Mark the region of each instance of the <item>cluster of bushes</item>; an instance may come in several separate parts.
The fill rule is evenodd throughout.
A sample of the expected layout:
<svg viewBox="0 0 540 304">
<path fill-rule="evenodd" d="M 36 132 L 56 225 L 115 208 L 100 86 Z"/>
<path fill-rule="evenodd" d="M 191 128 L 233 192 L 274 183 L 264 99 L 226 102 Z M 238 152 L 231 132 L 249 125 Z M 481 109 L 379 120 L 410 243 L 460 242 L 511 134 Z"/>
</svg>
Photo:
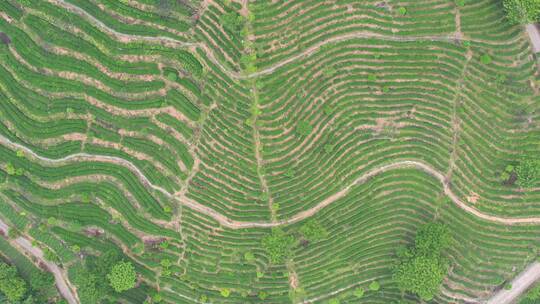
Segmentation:
<svg viewBox="0 0 540 304">
<path fill-rule="evenodd" d="M 32 276 L 28 282 L 24 280 L 15 266 L 0 261 L 0 303 L 9 303 L 34 304 L 48 302 L 52 301 L 52 299 L 48 299 L 48 292 L 54 284 L 54 280 L 52 274 L 45 272 L 41 272 Z M 60 302 L 56 301 L 55 303 L 64 303 L 61 299 Z M 5 298 L 6 302 L 1 301 Z"/>
<path fill-rule="evenodd" d="M 103 301 L 115 302 L 119 293 L 130 289 L 136 286 L 137 275 L 133 265 L 129 262 L 124 261 L 121 254 L 115 250 L 110 250 L 98 256 L 88 256 L 81 262 L 73 266 L 69 271 L 70 278 L 77 287 L 78 293 L 81 303 L 99 303 Z"/>
<path fill-rule="evenodd" d="M 290 254 L 295 245 L 299 244 L 306 246 L 311 242 L 322 240 L 328 236 L 327 230 L 316 220 L 309 220 L 301 227 L 295 235 L 285 233 L 281 228 L 274 228 L 271 233 L 263 238 L 261 242 L 270 259 L 271 263 L 277 264 L 284 263 L 287 258 Z"/>
<path fill-rule="evenodd" d="M 500 174 L 500 178 L 503 183 L 507 185 L 513 185 L 515 184 L 524 189 L 534 187 L 536 183 L 540 180 L 540 161 L 533 159 L 525 159 L 515 166 L 510 164 L 505 167 L 504 171 Z"/>
<path fill-rule="evenodd" d="M 525 24 L 529 23 L 536 22 L 540 19 L 540 1 L 536 0 L 503 0 L 503 5 L 507 14 L 507 18 L 514 24 Z"/>
<path fill-rule="evenodd" d="M 443 279 L 447 272 L 448 268 L 448 260 L 444 257 L 443 252 L 449 247 L 451 239 L 449 230 L 446 226 L 440 223 L 428 223 L 418 231 L 415 240 L 414 246 L 407 248 L 403 248 L 398 251 L 398 263 L 394 270 L 393 277 L 401 290 L 412 292 L 417 295 L 423 300 L 427 301 L 432 299 L 438 291 Z"/>
</svg>

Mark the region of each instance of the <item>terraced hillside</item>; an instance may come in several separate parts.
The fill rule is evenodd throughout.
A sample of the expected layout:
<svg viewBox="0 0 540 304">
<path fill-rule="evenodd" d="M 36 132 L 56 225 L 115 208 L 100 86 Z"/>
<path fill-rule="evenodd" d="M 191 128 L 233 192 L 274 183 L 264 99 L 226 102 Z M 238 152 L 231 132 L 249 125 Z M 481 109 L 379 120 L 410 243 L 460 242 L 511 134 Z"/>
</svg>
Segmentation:
<svg viewBox="0 0 540 304">
<path fill-rule="evenodd" d="M 0 9 L 0 223 L 6 223 L 15 235 L 40 248 L 68 280 L 69 302 L 182 303 L 418 303 L 420 298 L 400 290 L 392 277 L 398 247 L 410 245 L 418 228 L 431 221 L 443 222 L 450 230 L 453 244 L 445 254 L 451 262 L 449 270 L 433 303 L 479 303 L 502 287 L 540 253 L 540 180 L 520 184 L 520 167 L 540 156 L 540 88 L 536 61 L 523 28 L 507 23 L 500 0 L 360 0 L 251 0 L 1 0 Z M 109 260 L 131 262 L 137 274 L 135 288 L 115 293 L 97 273 Z M 0 251 L 9 260 L 23 261 L 12 245 Z M 20 273 L 38 272 L 25 261 Z M 279 249 L 268 245 L 277 238 Z"/>
</svg>

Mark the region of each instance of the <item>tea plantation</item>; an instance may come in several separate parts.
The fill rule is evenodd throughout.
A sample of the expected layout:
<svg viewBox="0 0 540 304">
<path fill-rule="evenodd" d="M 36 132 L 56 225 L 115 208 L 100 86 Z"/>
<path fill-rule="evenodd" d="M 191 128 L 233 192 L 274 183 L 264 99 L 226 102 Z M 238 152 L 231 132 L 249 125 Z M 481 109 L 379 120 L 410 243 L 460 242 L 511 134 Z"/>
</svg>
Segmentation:
<svg viewBox="0 0 540 304">
<path fill-rule="evenodd" d="M 15 303 L 374 303 L 483 303 L 540 255 L 540 78 L 537 59 L 523 26 L 508 16 L 501 0 L 0 0 L 0 243 L 0 302 Z"/>
</svg>

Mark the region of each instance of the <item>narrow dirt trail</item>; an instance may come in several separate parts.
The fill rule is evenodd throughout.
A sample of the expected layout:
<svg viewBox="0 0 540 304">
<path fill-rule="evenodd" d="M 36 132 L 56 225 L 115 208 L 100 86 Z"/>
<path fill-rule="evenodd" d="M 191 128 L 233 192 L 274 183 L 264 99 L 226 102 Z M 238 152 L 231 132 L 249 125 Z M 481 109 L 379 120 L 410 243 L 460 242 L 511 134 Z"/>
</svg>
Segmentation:
<svg viewBox="0 0 540 304">
<path fill-rule="evenodd" d="M 524 270 L 516 277 L 512 280 L 511 285 L 512 286 L 509 290 L 503 289 L 494 294 L 485 304 L 508 304 L 512 303 L 522 294 L 537 281 L 540 280 L 540 262 L 533 262 Z"/>
<path fill-rule="evenodd" d="M 301 58 L 306 57 L 311 55 L 326 45 L 333 43 L 356 39 L 366 39 L 375 38 L 384 41 L 406 42 L 423 41 L 439 41 L 453 43 L 457 38 L 455 34 L 443 35 L 411 36 L 404 36 L 386 35 L 370 32 L 357 32 L 335 36 L 324 40 L 297 54 L 289 57 L 255 73 L 247 74 L 238 73 L 230 70 L 220 63 L 208 46 L 202 43 L 196 42 L 186 42 L 177 40 L 173 38 L 161 36 L 145 36 L 126 34 L 117 31 L 111 28 L 81 8 L 75 5 L 62 0 L 47 0 L 49 2 L 62 7 L 81 16 L 89 21 L 96 26 L 114 36 L 119 40 L 125 42 L 140 40 L 143 41 L 172 44 L 178 47 L 194 47 L 202 49 L 213 64 L 217 66 L 230 77 L 234 79 L 251 79 L 270 74 L 276 70 Z"/>
<path fill-rule="evenodd" d="M 390 170 L 404 168 L 415 168 L 425 172 L 435 178 L 441 183 L 444 194 L 450 198 L 454 204 L 463 210 L 481 219 L 505 225 L 522 224 L 536 224 L 540 223 L 540 217 L 512 218 L 500 217 L 483 213 L 459 199 L 459 198 L 451 189 L 448 181 L 444 174 L 440 172 L 428 164 L 420 161 L 408 160 L 399 161 L 374 168 L 356 179 L 356 180 L 338 192 L 326 198 L 313 207 L 304 211 L 299 212 L 288 219 L 274 222 L 246 222 L 233 220 L 220 213 L 213 209 L 185 196 L 185 194 L 172 194 L 163 188 L 152 184 L 146 176 L 132 163 L 124 159 L 112 156 L 96 155 L 81 153 L 74 154 L 58 159 L 52 159 L 41 156 L 25 146 L 13 142 L 7 138 L 0 136 L 0 144 L 7 146 L 14 150 L 22 150 L 27 157 L 33 158 L 46 163 L 57 164 L 72 161 L 88 160 L 95 161 L 108 162 L 123 166 L 127 168 L 138 177 L 141 182 L 152 189 L 160 192 L 170 198 L 191 209 L 211 217 L 220 223 L 222 226 L 233 229 L 258 228 L 268 228 L 291 224 L 301 221 L 314 215 L 324 208 L 344 197 L 350 192 L 352 188 L 365 182 L 369 179 L 379 174 Z"/>
<path fill-rule="evenodd" d="M 67 273 L 55 264 L 46 260 L 42 250 L 36 247 L 32 246 L 31 241 L 21 236 L 9 242 L 14 243 L 15 248 L 23 254 L 32 256 L 41 263 L 46 265 L 47 269 L 52 273 L 55 279 L 55 283 L 58 290 L 62 297 L 70 304 L 76 304 L 80 303 L 76 294 L 67 277 Z M 7 224 L 2 220 L 0 218 L 0 231 L 3 231 L 7 235 L 9 228 Z"/>
</svg>

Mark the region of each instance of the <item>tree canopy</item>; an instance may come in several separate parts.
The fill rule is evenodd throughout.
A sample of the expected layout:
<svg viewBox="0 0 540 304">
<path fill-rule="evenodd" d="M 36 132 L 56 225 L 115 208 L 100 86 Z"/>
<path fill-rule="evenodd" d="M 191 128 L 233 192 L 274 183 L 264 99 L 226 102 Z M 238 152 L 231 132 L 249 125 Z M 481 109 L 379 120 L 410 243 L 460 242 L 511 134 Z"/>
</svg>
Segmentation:
<svg viewBox="0 0 540 304">
<path fill-rule="evenodd" d="M 300 232 L 305 239 L 311 242 L 313 241 L 317 241 L 325 238 L 329 235 L 327 231 L 318 221 L 314 220 L 310 220 L 304 224 L 300 229 Z"/>
<path fill-rule="evenodd" d="M 0 292 L 5 295 L 9 302 L 16 302 L 22 300 L 28 290 L 27 284 L 19 275 L 17 271 L 16 267 L 0 262 Z"/>
<path fill-rule="evenodd" d="M 450 233 L 447 227 L 440 223 L 428 223 L 419 230 L 416 236 L 413 248 L 405 248 L 398 252 L 399 261 L 395 268 L 393 277 L 400 289 L 414 293 L 424 300 L 431 300 L 438 291 L 443 279 L 447 272 L 448 266 L 448 261 L 443 255 L 444 250 L 449 247 L 451 239 Z"/>
<path fill-rule="evenodd" d="M 111 287 L 117 292 L 122 292 L 130 289 L 135 287 L 137 274 L 136 273 L 134 267 L 131 262 L 121 261 L 112 267 L 111 272 L 106 276 L 109 280 Z"/>
<path fill-rule="evenodd" d="M 262 240 L 262 245 L 268 254 L 272 263 L 283 263 L 289 254 L 291 248 L 294 243 L 294 237 L 288 235 L 282 230 L 278 228 L 275 228 L 270 235 L 265 236 Z"/>
<path fill-rule="evenodd" d="M 525 24 L 537 21 L 540 19 L 540 0 L 503 0 L 503 5 L 507 14 L 507 18 L 513 23 L 518 24 Z"/>
<path fill-rule="evenodd" d="M 537 182 L 540 177 L 540 161 L 536 160 L 529 159 L 521 162 L 519 164 L 515 169 L 517 176 L 517 185 L 523 188 L 528 188 L 533 186 Z"/>
</svg>

